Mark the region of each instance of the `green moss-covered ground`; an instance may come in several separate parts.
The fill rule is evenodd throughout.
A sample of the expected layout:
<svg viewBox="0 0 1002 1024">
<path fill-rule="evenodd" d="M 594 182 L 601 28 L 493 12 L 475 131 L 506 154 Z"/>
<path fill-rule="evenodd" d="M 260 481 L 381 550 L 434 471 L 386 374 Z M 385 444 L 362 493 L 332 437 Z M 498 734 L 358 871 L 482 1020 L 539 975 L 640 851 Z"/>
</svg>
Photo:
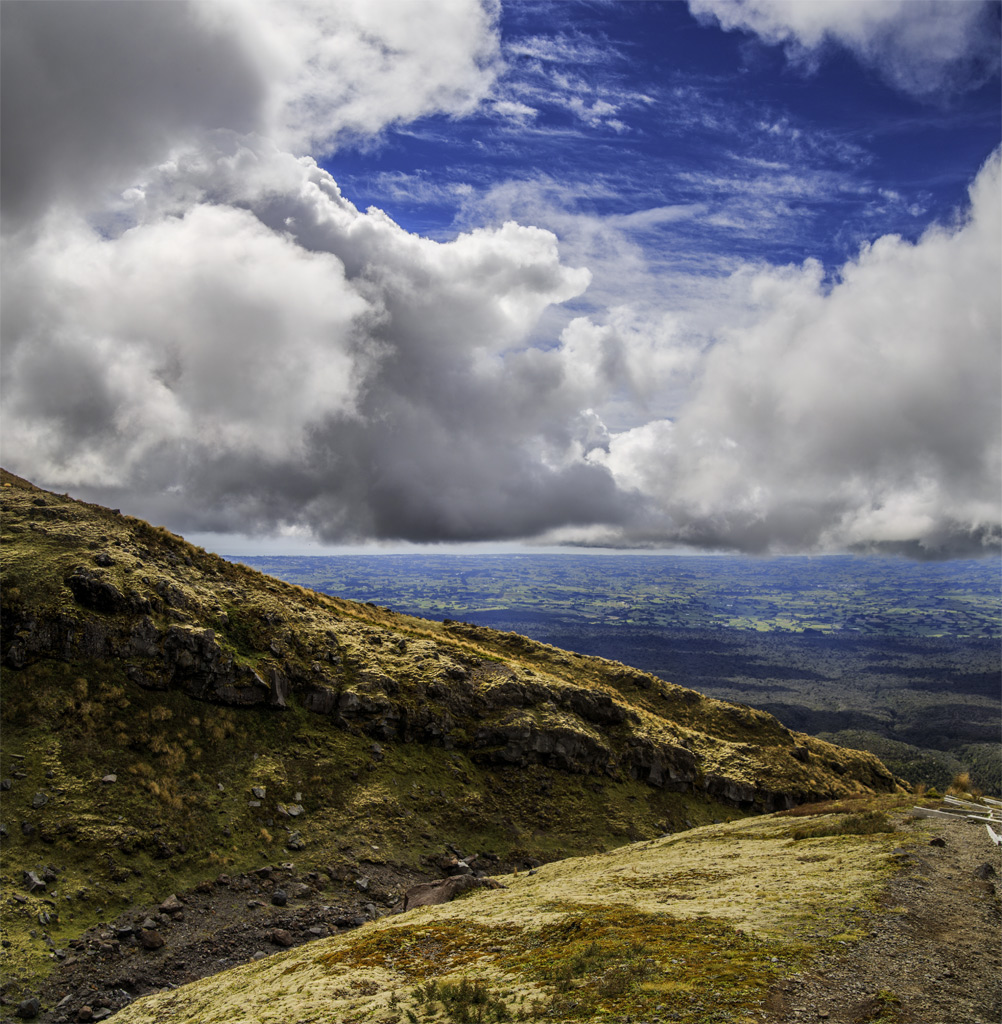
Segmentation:
<svg viewBox="0 0 1002 1024">
<path fill-rule="evenodd" d="M 858 942 L 898 861 L 891 850 L 907 839 L 897 832 L 840 831 L 851 815 L 835 813 L 810 818 L 771 816 L 703 827 L 688 833 L 634 844 L 601 854 L 569 859 L 502 879 L 506 889 L 478 893 L 444 906 L 425 908 L 370 924 L 357 932 L 282 953 L 165 994 L 140 1000 L 119 1014 L 123 1024 L 328 1022 L 595 1021 L 659 1020 L 697 1024 L 752 1022 L 775 981 L 802 969 L 816 954 Z M 835 834 L 796 839 L 806 820 Z"/>
</svg>

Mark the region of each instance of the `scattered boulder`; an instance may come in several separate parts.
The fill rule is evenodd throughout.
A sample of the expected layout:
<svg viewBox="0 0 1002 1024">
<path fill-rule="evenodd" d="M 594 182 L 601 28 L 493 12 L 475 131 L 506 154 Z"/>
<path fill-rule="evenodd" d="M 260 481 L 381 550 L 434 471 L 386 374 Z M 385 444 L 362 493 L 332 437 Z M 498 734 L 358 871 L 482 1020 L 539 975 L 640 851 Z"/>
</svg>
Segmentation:
<svg viewBox="0 0 1002 1024">
<path fill-rule="evenodd" d="M 32 802 L 32 809 L 39 809 L 45 806 L 48 802 L 48 796 L 43 792 L 36 792 L 33 797 Z"/>
<path fill-rule="evenodd" d="M 184 906 L 180 899 L 174 893 L 163 901 L 159 906 L 160 913 L 173 914 L 183 910 Z"/>
<path fill-rule="evenodd" d="M 940 837 L 935 837 L 929 841 L 929 845 L 931 846 L 943 848 L 947 845 L 944 839 Z"/>
<path fill-rule="evenodd" d="M 285 929 L 277 928 L 268 933 L 268 938 L 273 944 L 284 947 L 291 947 L 294 943 L 294 938 L 290 932 Z"/>
<path fill-rule="evenodd" d="M 166 943 L 159 931 L 155 928 L 151 929 L 145 927 L 140 930 L 138 938 L 140 943 L 144 949 L 153 950 L 161 948 Z"/>
<path fill-rule="evenodd" d="M 289 850 L 298 851 L 304 849 L 306 844 L 298 831 L 295 831 L 290 834 L 286 844 Z"/>
<path fill-rule="evenodd" d="M 32 893 L 46 890 L 46 882 L 33 871 L 26 870 L 22 873 L 25 886 L 30 893 Z"/>
<path fill-rule="evenodd" d="M 101 782 L 107 785 L 113 784 L 117 782 L 117 775 L 113 773 L 110 773 L 102 777 Z"/>
<path fill-rule="evenodd" d="M 17 1008 L 17 1016 L 22 1019 L 35 1019 L 41 1011 L 41 1005 L 40 1000 L 36 997 L 31 997 L 20 1002 Z"/>
<path fill-rule="evenodd" d="M 421 883 L 412 887 L 405 893 L 403 910 L 408 910 L 416 907 L 436 905 L 449 902 L 462 892 L 478 886 L 478 881 L 470 874 L 458 874 L 437 882 Z"/>
<path fill-rule="evenodd" d="M 271 900 L 271 904 L 278 907 L 285 907 L 288 902 L 288 896 L 287 892 L 281 889 L 277 889 L 272 893 Z"/>
<path fill-rule="evenodd" d="M 986 862 L 978 866 L 973 872 L 975 877 L 983 881 L 987 881 L 996 876 L 996 870 L 990 863 Z"/>
</svg>

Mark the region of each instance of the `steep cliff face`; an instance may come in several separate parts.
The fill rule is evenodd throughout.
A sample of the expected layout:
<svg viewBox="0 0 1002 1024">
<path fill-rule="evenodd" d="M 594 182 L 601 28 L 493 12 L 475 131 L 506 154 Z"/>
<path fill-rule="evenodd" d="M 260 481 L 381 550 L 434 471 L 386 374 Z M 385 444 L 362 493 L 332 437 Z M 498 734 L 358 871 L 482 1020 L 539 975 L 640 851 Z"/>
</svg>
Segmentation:
<svg viewBox="0 0 1002 1024">
<path fill-rule="evenodd" d="M 3 661 L 11 676 L 59 663 L 108 663 L 134 687 L 149 691 L 179 691 L 197 700 L 258 713 L 298 706 L 327 720 L 331 728 L 377 740 L 460 750 L 480 765 L 524 767 L 533 763 L 560 771 L 617 779 L 630 778 L 678 793 L 703 794 L 745 810 L 771 810 L 810 800 L 895 787 L 895 779 L 874 757 L 792 733 L 767 714 L 716 701 L 615 663 L 563 652 L 520 637 L 449 621 L 439 624 L 335 599 L 287 585 L 207 554 L 159 528 L 112 511 L 39 490 L 8 473 L 3 478 L 4 636 Z"/>
</svg>

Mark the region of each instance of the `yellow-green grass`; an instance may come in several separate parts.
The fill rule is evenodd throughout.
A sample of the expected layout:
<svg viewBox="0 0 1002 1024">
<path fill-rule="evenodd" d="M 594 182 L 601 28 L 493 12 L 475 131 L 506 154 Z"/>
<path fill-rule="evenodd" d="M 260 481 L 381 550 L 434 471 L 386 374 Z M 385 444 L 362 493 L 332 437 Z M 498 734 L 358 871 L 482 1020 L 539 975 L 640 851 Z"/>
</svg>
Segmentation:
<svg viewBox="0 0 1002 1024">
<path fill-rule="evenodd" d="M 696 829 L 683 835 L 642 842 L 604 853 L 548 864 L 534 873 L 503 877 L 504 890 L 483 891 L 444 906 L 424 908 L 369 924 L 359 931 L 272 956 L 168 993 L 142 999 L 118 1014 L 122 1024 L 276 1024 L 287 1021 L 328 1022 L 625 1020 L 670 1011 L 674 1020 L 695 1024 L 752 1022 L 772 983 L 803 968 L 818 952 L 858 940 L 898 860 L 890 851 L 905 839 L 899 833 L 845 834 L 798 840 L 793 835 L 806 819 L 773 815 Z M 821 815 L 815 824 L 835 824 L 842 815 Z"/>
</svg>

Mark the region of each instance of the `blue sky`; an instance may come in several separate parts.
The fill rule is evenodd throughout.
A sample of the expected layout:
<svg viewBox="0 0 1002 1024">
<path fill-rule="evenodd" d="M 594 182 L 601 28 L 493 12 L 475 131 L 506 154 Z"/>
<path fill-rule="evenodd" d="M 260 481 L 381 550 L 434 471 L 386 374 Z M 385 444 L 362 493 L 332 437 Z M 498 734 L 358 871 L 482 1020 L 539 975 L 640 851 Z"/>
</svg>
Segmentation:
<svg viewBox="0 0 1002 1024">
<path fill-rule="evenodd" d="M 7 3 L 2 4 L 3 464 L 36 482 L 124 509 L 229 553 L 434 544 L 779 552 L 880 551 L 926 558 L 998 553 L 1002 540 L 1000 5 L 992 0 L 715 0 L 522 3 L 490 0 L 340 0 L 336 3 Z"/>
<path fill-rule="evenodd" d="M 769 46 L 753 34 L 699 23 L 684 2 L 521 3 L 502 6 L 500 25 L 504 70 L 492 101 L 462 120 L 436 115 L 389 132 L 374 146 L 334 153 L 322 162 L 358 206 L 379 205 L 406 229 L 441 238 L 520 209 L 517 198 L 491 202 L 491 189 L 523 183 L 539 215 L 548 203 L 562 215 L 635 218 L 629 234 L 657 261 L 720 272 L 742 258 L 795 263 L 814 256 L 832 273 L 865 242 L 888 232 L 916 239 L 932 220 L 947 217 L 964 202 L 972 175 L 999 143 L 999 92 L 997 76 L 972 91 L 950 90 L 921 98 L 895 89 L 846 50 L 832 45 L 814 67 L 793 66 L 779 46 Z"/>
</svg>

